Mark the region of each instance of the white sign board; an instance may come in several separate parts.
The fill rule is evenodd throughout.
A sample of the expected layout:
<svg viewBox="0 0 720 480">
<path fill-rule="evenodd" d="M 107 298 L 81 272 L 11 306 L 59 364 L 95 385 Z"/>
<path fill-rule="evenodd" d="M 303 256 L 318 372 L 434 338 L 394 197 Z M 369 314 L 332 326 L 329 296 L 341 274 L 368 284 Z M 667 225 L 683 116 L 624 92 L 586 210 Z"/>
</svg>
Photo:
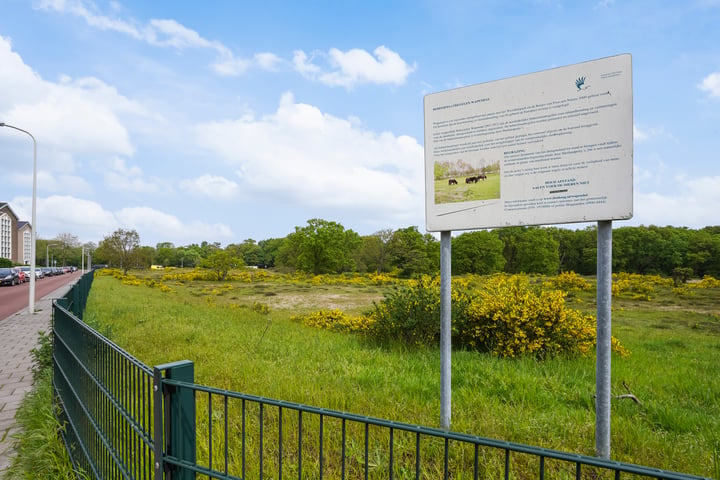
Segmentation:
<svg viewBox="0 0 720 480">
<path fill-rule="evenodd" d="M 427 95 L 424 100 L 425 140 L 426 218 L 427 231 L 444 231 L 524 225 L 536 225 L 628 219 L 633 215 L 633 116 L 631 55 L 626 54 Z"/>
</svg>

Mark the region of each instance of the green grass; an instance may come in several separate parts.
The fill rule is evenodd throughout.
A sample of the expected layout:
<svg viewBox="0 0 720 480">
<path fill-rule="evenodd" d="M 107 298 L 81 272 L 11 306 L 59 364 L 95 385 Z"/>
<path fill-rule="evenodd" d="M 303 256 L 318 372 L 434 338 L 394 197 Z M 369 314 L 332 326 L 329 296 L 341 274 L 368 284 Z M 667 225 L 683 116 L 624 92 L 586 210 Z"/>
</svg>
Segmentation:
<svg viewBox="0 0 720 480">
<path fill-rule="evenodd" d="M 16 419 L 21 430 L 12 439 L 16 451 L 12 463 L 1 477 L 7 480 L 36 479 L 62 479 L 71 480 L 87 478 L 83 475 L 73 472 L 72 465 L 59 434 L 60 426 L 53 415 L 52 398 L 51 369 L 45 369 L 37 375 L 33 390 L 25 398 L 16 415 Z"/>
<path fill-rule="evenodd" d="M 180 359 L 194 360 L 197 383 L 246 393 L 420 425 L 438 427 L 440 420 L 440 357 L 438 349 L 381 348 L 356 336 L 307 327 L 289 318 L 298 313 L 333 307 L 357 314 L 381 298 L 384 287 L 361 285 L 312 285 L 288 282 L 247 283 L 209 282 L 168 283 L 171 293 L 144 286 L 123 285 L 116 279 L 102 275 L 94 280 L 85 318 L 109 332 L 113 340 L 150 366 Z M 691 298 L 674 296 L 671 289 L 657 287 L 651 301 L 623 299 L 614 300 L 613 333 L 632 353 L 627 357 L 612 357 L 612 394 L 626 394 L 625 383 L 642 404 L 627 399 L 612 400 L 611 457 L 616 460 L 704 476 L 717 476 L 720 421 L 720 300 L 717 289 L 693 292 Z M 568 359 L 558 358 L 540 362 L 531 359 L 505 360 L 472 352 L 455 351 L 452 358 L 452 430 L 467 433 L 589 455 L 594 453 L 594 417 L 595 365 L 593 358 Z M 594 312 L 594 292 L 574 294 L 570 300 L 575 308 Z M 252 309 L 254 301 L 267 304 L 271 311 L 266 315 Z"/>
<path fill-rule="evenodd" d="M 435 204 L 498 199 L 500 198 L 500 173 L 487 174 L 487 180 L 481 180 L 476 183 L 465 184 L 465 177 L 457 177 L 458 185 L 449 185 L 447 179 L 434 181 L 435 200 Z"/>
</svg>

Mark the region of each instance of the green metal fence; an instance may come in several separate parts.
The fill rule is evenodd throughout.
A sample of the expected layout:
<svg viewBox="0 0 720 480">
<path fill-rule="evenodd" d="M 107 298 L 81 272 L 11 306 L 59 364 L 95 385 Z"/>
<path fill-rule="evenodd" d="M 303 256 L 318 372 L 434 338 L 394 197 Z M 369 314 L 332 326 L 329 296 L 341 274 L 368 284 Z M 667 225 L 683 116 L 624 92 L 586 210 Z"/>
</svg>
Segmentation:
<svg viewBox="0 0 720 480">
<path fill-rule="evenodd" d="M 64 438 L 76 466 L 100 479 L 318 479 L 518 479 L 522 478 L 583 479 L 626 479 L 645 478 L 686 480 L 698 477 L 597 458 L 335 411 L 213 388 L 194 383 L 193 362 L 182 361 L 149 368 L 84 324 L 73 306 L 83 304 L 84 300 L 65 298 L 54 303 L 55 361 L 55 393 L 60 420 L 67 423 Z"/>
</svg>

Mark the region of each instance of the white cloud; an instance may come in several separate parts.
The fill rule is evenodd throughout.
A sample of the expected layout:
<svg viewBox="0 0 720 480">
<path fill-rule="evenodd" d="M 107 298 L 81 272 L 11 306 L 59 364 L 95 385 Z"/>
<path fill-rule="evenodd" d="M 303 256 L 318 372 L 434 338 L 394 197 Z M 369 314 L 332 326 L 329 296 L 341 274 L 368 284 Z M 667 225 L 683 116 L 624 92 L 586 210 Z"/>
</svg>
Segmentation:
<svg viewBox="0 0 720 480">
<path fill-rule="evenodd" d="M 104 183 L 107 188 L 112 191 L 127 191 L 139 193 L 156 193 L 160 190 L 157 185 L 142 178 L 123 175 L 117 172 L 106 172 L 104 175 Z"/>
<path fill-rule="evenodd" d="M 12 50 L 11 40 L 0 35 L 0 64 L 2 67 L 2 73 L 0 76 L 0 92 L 12 92 L 12 94 L 6 94 L 0 95 L 0 112 L 3 112 L 15 104 L 20 104 L 31 101 L 36 98 L 47 93 L 47 87 L 38 74 L 25 64 L 20 56 Z M 1 120 L 11 124 L 7 117 Z"/>
<path fill-rule="evenodd" d="M 720 98 L 720 72 L 717 72 L 707 75 L 698 86 L 701 90 L 706 92 L 712 97 Z"/>
<path fill-rule="evenodd" d="M 293 65 L 296 71 L 302 75 L 308 78 L 313 78 L 320 72 L 320 68 L 312 63 L 309 59 L 308 55 L 304 51 L 298 50 L 294 52 L 293 59 Z"/>
<path fill-rule="evenodd" d="M 53 195 L 48 197 L 37 199 L 38 232 L 42 236 L 43 232 L 62 232 L 72 228 L 74 234 L 81 236 L 85 234 L 90 234 L 95 238 L 99 238 L 117 228 L 117 222 L 112 212 L 105 210 L 99 203 L 67 195 Z"/>
<path fill-rule="evenodd" d="M 720 182 L 720 176 L 689 179 L 676 178 L 677 189 L 671 192 L 667 190 L 660 190 L 653 192 L 635 192 L 635 206 L 634 223 L 641 223 L 647 225 L 665 225 L 686 226 L 692 228 L 702 228 L 717 217 L 717 207 L 720 203 L 720 191 L 717 187 Z"/>
<path fill-rule="evenodd" d="M 97 12 L 95 7 L 91 2 L 83 0 L 44 0 L 39 3 L 39 8 L 73 15 L 84 19 L 88 25 L 103 30 L 109 30 L 125 34 L 132 38 L 154 46 L 179 50 L 190 49 L 204 49 L 216 52 L 217 58 L 209 67 L 219 75 L 236 76 L 244 74 L 250 67 L 257 67 L 267 70 L 274 70 L 281 61 L 279 57 L 271 53 L 259 53 L 248 59 L 238 57 L 227 47 L 223 43 L 205 38 L 196 31 L 189 28 L 172 19 L 152 19 L 145 25 L 139 25 L 135 22 L 121 19 L 114 19 Z M 119 10 L 114 4 L 114 10 Z"/>
<path fill-rule="evenodd" d="M 280 64 L 284 61 L 275 54 L 267 52 L 263 52 L 254 55 L 254 60 L 262 69 L 267 70 L 275 70 L 279 64 Z"/>
<path fill-rule="evenodd" d="M 220 176 L 206 174 L 197 178 L 182 180 L 179 187 L 184 191 L 186 191 L 193 195 L 198 196 L 211 198 L 228 199 L 235 198 L 238 194 L 239 188 L 237 183 Z"/>
<path fill-rule="evenodd" d="M 131 155 L 135 152 L 128 133 L 120 117 L 124 115 L 156 117 L 139 104 L 118 93 L 116 89 L 95 78 L 90 77 L 74 79 L 62 77 L 59 83 L 45 81 L 23 64 L 22 60 L 11 49 L 10 41 L 0 36 L 0 63 L 4 69 L 0 79 L 0 89 L 21 93 L 3 97 L 0 101 L 0 114 L 4 121 L 31 131 L 46 152 L 48 148 L 57 150 L 59 155 L 70 150 L 75 154 L 88 154 L 99 156 L 118 154 Z"/>
<path fill-rule="evenodd" d="M 167 238 L 196 242 L 208 239 L 215 241 L 228 240 L 233 238 L 232 230 L 227 226 L 219 223 L 211 224 L 195 221 L 185 224 L 176 217 L 149 207 L 130 207 L 114 212 L 106 210 L 97 202 L 68 195 L 56 195 L 37 199 L 37 212 L 38 234 L 40 238 L 52 238 L 56 233 L 69 231 L 86 241 L 99 241 L 119 228 L 136 229 L 141 235 L 141 244 L 150 244 L 142 238 L 156 239 L 160 241 Z M 13 210 L 21 217 L 29 220 L 31 209 L 31 197 L 20 197 L 12 199 Z"/>
<path fill-rule="evenodd" d="M 324 71 L 322 67 L 315 65 L 305 52 L 299 50 L 294 53 L 293 64 L 298 72 L 307 78 L 318 81 L 329 86 L 338 86 L 349 88 L 365 83 L 388 84 L 403 85 L 410 74 L 416 69 L 415 65 L 409 65 L 395 52 L 384 46 L 379 46 L 373 52 L 374 56 L 365 50 L 359 49 L 352 49 L 345 52 L 335 48 L 330 49 L 327 55 L 328 71 Z"/>
<path fill-rule="evenodd" d="M 68 13 L 84 19 L 89 26 L 103 30 L 110 30 L 125 34 L 137 39 L 143 38 L 143 34 L 137 27 L 126 21 L 117 19 L 113 19 L 95 12 L 95 6 L 92 2 L 88 2 L 81 0 L 43 0 L 37 3 L 39 9 L 53 10 L 64 13 Z"/>
<path fill-rule="evenodd" d="M 135 230 L 150 238 L 167 239 L 183 239 L 189 241 L 199 241 L 203 239 L 213 239 L 214 242 L 233 238 L 232 230 L 227 226 L 219 223 L 213 224 L 207 224 L 200 222 L 183 223 L 176 217 L 149 207 L 132 207 L 121 209 L 115 215 L 121 226 Z"/>
<path fill-rule="evenodd" d="M 295 102 L 291 94 L 284 94 L 275 114 L 258 119 L 249 115 L 237 120 L 199 124 L 195 129 L 198 144 L 235 167 L 242 184 L 242 191 L 259 201 L 263 198 L 311 206 L 371 209 L 373 215 L 384 217 L 422 207 L 422 197 L 424 193 L 423 167 L 423 149 L 413 137 L 395 135 L 389 132 L 377 133 L 363 129 L 355 120 L 345 120 L 322 112 L 315 106 Z"/>
<path fill-rule="evenodd" d="M 660 127 L 641 127 L 634 123 L 633 128 L 633 137 L 635 142 L 646 142 L 654 139 L 661 138 L 676 141 L 672 134 L 666 132 L 664 128 Z"/>
<path fill-rule="evenodd" d="M 600 0 L 595 4 L 594 9 L 605 8 L 612 6 L 615 2 L 615 0 Z"/>
<path fill-rule="evenodd" d="M 147 39 L 150 44 L 158 46 L 171 47 L 181 50 L 187 48 L 204 48 L 215 50 L 222 55 L 226 55 L 230 54 L 230 50 L 219 42 L 208 40 L 200 36 L 197 32 L 186 27 L 174 20 L 168 19 L 152 19 L 149 23 L 151 28 L 147 29 Z"/>
</svg>

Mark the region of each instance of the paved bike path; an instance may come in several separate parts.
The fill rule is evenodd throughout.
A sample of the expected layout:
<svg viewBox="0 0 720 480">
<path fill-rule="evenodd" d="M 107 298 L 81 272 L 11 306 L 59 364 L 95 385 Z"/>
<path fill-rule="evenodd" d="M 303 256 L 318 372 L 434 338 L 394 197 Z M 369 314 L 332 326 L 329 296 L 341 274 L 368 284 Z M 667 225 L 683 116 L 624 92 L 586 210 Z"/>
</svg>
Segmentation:
<svg viewBox="0 0 720 480">
<path fill-rule="evenodd" d="M 20 430 L 15 421 L 15 415 L 25 396 L 32 388 L 33 383 L 32 372 L 32 359 L 30 351 L 38 345 L 38 335 L 40 331 L 46 332 L 50 330 L 52 311 L 52 300 L 64 296 L 75 282 L 64 285 L 46 296 L 36 301 L 34 314 L 30 314 L 27 307 L 0 321 L 0 473 L 4 472 L 11 463 L 14 452 L 13 447 L 14 440 L 12 436 Z"/>
</svg>

